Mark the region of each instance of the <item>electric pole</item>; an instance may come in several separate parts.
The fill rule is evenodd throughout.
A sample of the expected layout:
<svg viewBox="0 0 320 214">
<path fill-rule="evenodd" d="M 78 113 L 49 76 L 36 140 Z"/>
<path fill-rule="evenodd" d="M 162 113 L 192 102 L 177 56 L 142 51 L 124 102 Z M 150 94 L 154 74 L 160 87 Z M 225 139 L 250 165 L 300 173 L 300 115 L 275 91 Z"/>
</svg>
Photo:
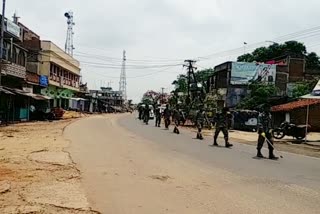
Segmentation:
<svg viewBox="0 0 320 214">
<path fill-rule="evenodd" d="M 3 54 L 4 32 L 4 28 L 5 14 L 6 0 L 3 0 L 2 13 L 1 23 L 0 44 L 0 58 L 1 56 L 0 61 L 1 59 L 0 64 L 0 87 L 1 85 L 2 70 L 3 66 Z"/>
<path fill-rule="evenodd" d="M 123 92 L 122 93 L 123 98 L 126 103 L 127 99 L 127 90 L 126 73 L 126 52 L 124 49 L 123 54 L 123 60 L 121 70 L 121 72 L 119 86 L 119 91 Z"/>
<path fill-rule="evenodd" d="M 190 103 L 191 100 L 190 95 L 190 86 L 192 82 L 192 76 L 193 78 L 193 83 L 197 84 L 197 81 L 195 77 L 194 70 L 198 69 L 193 65 L 197 62 L 194 60 L 185 60 L 186 65 L 183 65 L 183 67 L 187 67 L 188 72 L 187 73 L 188 78 L 187 93 L 187 103 Z"/>
<path fill-rule="evenodd" d="M 161 104 L 164 104 L 164 89 L 166 88 L 162 87 L 161 90 Z"/>
</svg>

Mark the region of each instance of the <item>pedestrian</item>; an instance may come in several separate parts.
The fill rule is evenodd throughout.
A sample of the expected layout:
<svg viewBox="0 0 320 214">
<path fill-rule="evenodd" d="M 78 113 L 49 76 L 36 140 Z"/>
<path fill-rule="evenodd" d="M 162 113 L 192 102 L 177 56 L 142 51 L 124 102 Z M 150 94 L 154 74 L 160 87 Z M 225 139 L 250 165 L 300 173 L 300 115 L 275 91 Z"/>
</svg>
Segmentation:
<svg viewBox="0 0 320 214">
<path fill-rule="evenodd" d="M 150 115 L 150 110 L 149 105 L 146 104 L 145 108 L 144 109 L 144 121 L 147 126 L 149 121 Z"/>
<path fill-rule="evenodd" d="M 179 108 L 177 108 L 173 110 L 172 117 L 172 121 L 174 122 L 175 126 L 173 132 L 177 134 L 180 134 L 179 128 L 178 128 L 180 124 L 180 113 L 178 109 Z"/>
<path fill-rule="evenodd" d="M 225 147 L 229 148 L 233 146 L 233 144 L 230 144 L 229 141 L 229 133 L 228 129 L 229 125 L 229 121 L 230 121 L 232 117 L 230 111 L 229 113 L 229 108 L 225 107 L 224 107 L 220 113 L 217 113 L 214 119 L 214 121 L 216 125 L 214 137 L 214 141 L 213 146 L 218 146 L 217 139 L 219 135 L 219 134 L 222 130 L 224 136 L 225 142 Z"/>
<path fill-rule="evenodd" d="M 204 125 L 204 122 L 206 118 L 206 113 L 203 108 L 204 107 L 200 107 L 200 109 L 197 113 L 196 118 L 196 123 L 197 129 L 198 129 L 196 138 L 200 140 L 203 140 L 204 139 L 202 134 L 202 130 Z"/>
<path fill-rule="evenodd" d="M 158 106 L 155 111 L 155 115 L 156 119 L 155 124 L 156 127 L 160 127 L 161 121 L 161 111 L 159 106 Z"/>
<path fill-rule="evenodd" d="M 171 112 L 169 108 L 169 105 L 166 105 L 166 107 L 163 113 L 164 120 L 165 124 L 165 128 L 168 129 L 169 129 L 170 122 Z"/>
<path fill-rule="evenodd" d="M 143 116 L 142 118 L 144 108 L 143 107 L 141 104 L 138 108 L 138 112 L 139 116 L 138 115 L 139 120 L 142 120 Z"/>
<path fill-rule="evenodd" d="M 270 111 L 270 108 L 266 106 L 265 105 L 261 113 L 259 114 L 258 119 L 258 132 L 259 138 L 258 136 L 257 151 L 257 157 L 261 158 L 265 158 L 264 157 L 261 152 L 261 148 L 262 149 L 265 142 L 266 141 L 267 141 L 269 152 L 269 159 L 275 160 L 280 159 L 274 155 L 273 138 L 271 132 L 272 124 L 272 119 Z"/>
</svg>

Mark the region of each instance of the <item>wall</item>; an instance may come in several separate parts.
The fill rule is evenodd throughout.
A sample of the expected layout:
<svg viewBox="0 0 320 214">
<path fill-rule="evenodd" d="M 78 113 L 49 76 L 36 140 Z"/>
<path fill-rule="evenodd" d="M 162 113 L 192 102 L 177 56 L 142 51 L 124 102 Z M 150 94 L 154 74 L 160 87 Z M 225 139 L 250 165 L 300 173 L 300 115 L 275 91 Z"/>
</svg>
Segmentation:
<svg viewBox="0 0 320 214">
<path fill-rule="evenodd" d="M 43 58 L 44 56 L 47 60 L 45 61 L 49 61 L 54 63 L 75 74 L 80 75 L 80 65 L 79 61 L 67 54 L 61 49 L 50 41 L 41 41 L 41 47 L 42 49 L 41 53 Z"/>
<path fill-rule="evenodd" d="M 318 105 L 314 105 L 310 106 L 309 115 L 309 123 L 311 126 L 311 131 L 315 131 L 320 132 L 320 104 L 316 104 Z M 307 108 L 299 108 L 301 109 L 297 109 L 290 112 L 291 122 L 297 124 L 297 125 L 306 124 L 306 122 Z"/>
</svg>

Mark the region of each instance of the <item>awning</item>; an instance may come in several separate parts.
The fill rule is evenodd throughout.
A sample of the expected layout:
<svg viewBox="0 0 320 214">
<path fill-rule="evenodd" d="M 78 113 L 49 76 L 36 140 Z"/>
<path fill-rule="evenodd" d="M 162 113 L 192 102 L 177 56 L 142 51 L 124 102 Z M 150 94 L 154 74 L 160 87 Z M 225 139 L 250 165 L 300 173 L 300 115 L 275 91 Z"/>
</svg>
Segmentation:
<svg viewBox="0 0 320 214">
<path fill-rule="evenodd" d="M 78 98 L 70 98 L 71 100 L 80 101 L 86 101 L 88 99 Z"/>
<path fill-rule="evenodd" d="M 12 92 L 17 94 L 30 97 L 36 100 L 48 100 L 52 99 L 51 97 L 43 95 L 37 94 L 32 93 L 28 92 L 18 89 L 14 88 L 12 89 L 10 88 L 6 88 L 8 89 Z"/>
<path fill-rule="evenodd" d="M 301 100 L 300 100 L 288 103 L 282 105 L 274 106 L 271 108 L 272 112 L 287 112 L 296 109 L 306 107 L 310 105 L 320 104 L 320 99 L 303 99 Z"/>
<path fill-rule="evenodd" d="M 8 95 L 16 95 L 14 93 L 10 92 L 10 91 L 5 89 L 2 87 L 0 87 L 0 92 L 4 93 Z"/>
</svg>

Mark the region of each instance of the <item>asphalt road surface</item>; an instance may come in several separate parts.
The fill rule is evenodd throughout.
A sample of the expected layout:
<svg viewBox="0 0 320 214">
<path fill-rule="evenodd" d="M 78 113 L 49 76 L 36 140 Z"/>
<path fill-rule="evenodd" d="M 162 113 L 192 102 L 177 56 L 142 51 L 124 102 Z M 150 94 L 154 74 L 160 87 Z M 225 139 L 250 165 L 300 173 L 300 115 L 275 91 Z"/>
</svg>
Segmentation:
<svg viewBox="0 0 320 214">
<path fill-rule="evenodd" d="M 320 159 L 285 153 L 281 154 L 285 157 L 277 161 L 254 158 L 256 151 L 255 147 L 238 143 L 233 140 L 234 147 L 230 150 L 223 147 L 211 147 L 212 139 L 201 141 L 194 139 L 194 133 L 182 129 L 180 135 L 172 134 L 172 127 L 170 131 L 153 127 L 154 120 L 148 126 L 136 119 L 134 114 L 123 116 L 114 115 L 93 117 L 81 120 L 66 128 L 65 136 L 72 141 L 70 149 L 73 160 L 78 164 L 83 176 L 83 184 L 87 192 L 89 200 L 94 208 L 104 213 L 301 213 L 319 213 L 320 207 Z M 223 145 L 223 137 L 218 140 Z M 267 155 L 267 149 L 263 152 Z"/>
</svg>

